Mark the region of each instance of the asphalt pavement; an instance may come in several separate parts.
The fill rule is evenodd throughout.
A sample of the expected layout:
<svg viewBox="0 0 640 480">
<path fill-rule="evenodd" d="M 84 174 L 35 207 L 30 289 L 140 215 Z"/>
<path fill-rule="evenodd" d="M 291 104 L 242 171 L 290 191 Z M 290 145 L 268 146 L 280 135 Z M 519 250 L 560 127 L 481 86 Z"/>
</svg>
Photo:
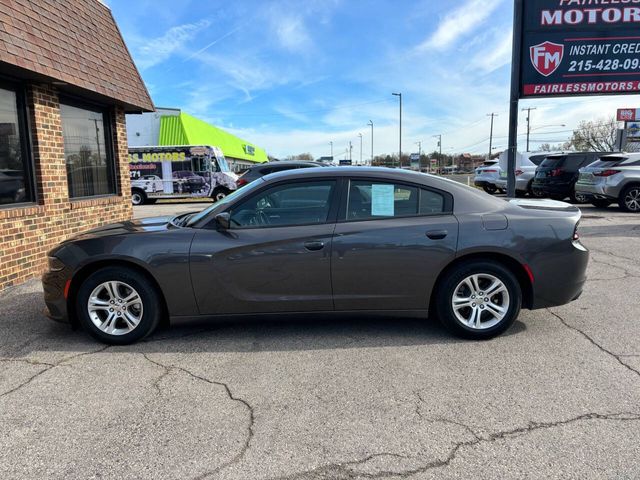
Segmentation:
<svg viewBox="0 0 640 480">
<path fill-rule="evenodd" d="M 4 479 L 162 479 L 332 479 L 640 478 L 640 217 L 609 208 L 605 210 L 585 207 L 581 230 L 584 244 L 592 251 L 588 281 L 582 298 L 566 306 L 523 313 L 507 334 L 485 343 L 454 339 L 435 321 L 404 318 L 275 319 L 203 323 L 160 331 L 145 342 L 125 347 L 104 347 L 83 333 L 45 319 L 41 288 L 36 281 L 0 293 L 0 476 Z M 136 207 L 136 216 L 160 215 L 200 208 L 197 204 Z"/>
</svg>

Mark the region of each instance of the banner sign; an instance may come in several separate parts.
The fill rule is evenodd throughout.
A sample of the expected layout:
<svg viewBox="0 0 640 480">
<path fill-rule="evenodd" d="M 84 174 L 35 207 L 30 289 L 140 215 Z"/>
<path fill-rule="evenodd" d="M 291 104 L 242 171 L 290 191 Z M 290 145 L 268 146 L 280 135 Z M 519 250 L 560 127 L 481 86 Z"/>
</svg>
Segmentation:
<svg viewBox="0 0 640 480">
<path fill-rule="evenodd" d="M 634 121 L 640 121 L 640 109 L 630 108 L 626 108 L 622 109 L 617 109 L 617 120 L 625 122 Z"/>
<path fill-rule="evenodd" d="M 640 0 L 603 1 L 583 0 L 524 0 L 522 16 L 520 97 L 595 95 L 640 93 Z"/>
</svg>

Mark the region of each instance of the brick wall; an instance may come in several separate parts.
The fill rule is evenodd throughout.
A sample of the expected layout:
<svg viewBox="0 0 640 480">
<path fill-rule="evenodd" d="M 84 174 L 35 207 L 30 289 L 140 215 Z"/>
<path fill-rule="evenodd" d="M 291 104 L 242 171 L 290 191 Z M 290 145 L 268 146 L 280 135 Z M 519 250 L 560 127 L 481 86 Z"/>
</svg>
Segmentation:
<svg viewBox="0 0 640 480">
<path fill-rule="evenodd" d="M 116 195 L 92 199 L 69 200 L 58 95 L 53 87 L 34 85 L 28 89 L 27 100 L 30 116 L 31 136 L 35 166 L 37 203 L 26 207 L 0 208 L 0 290 L 40 275 L 46 266 L 46 252 L 59 242 L 76 233 L 105 224 L 130 219 L 132 214 L 125 119 L 124 111 L 117 106 L 112 109 L 111 116 L 118 191 Z"/>
</svg>

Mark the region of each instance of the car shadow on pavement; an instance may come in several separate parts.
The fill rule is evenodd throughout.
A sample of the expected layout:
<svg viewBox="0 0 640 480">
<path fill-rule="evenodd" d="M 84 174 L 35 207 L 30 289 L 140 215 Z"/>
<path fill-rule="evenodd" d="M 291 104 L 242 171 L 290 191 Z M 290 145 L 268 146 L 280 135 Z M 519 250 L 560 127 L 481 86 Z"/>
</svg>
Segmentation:
<svg viewBox="0 0 640 480">
<path fill-rule="evenodd" d="M 118 351 L 169 352 L 184 353 L 197 351 L 220 352 L 287 351 L 320 350 L 459 343 L 468 341 L 454 337 L 436 320 L 397 315 L 318 315 L 286 315 L 281 318 L 270 316 L 245 316 L 228 318 L 200 319 L 158 330 L 155 334 L 136 344 L 124 347 L 116 347 Z M 15 291 L 13 295 L 0 297 L 0 329 L 3 333 L 0 343 L 0 358 L 27 357 L 33 352 L 44 353 L 66 352 L 77 353 L 96 351 L 104 346 L 80 329 L 74 331 L 69 325 L 53 322 L 45 317 L 41 291 L 23 292 Z M 504 335 L 518 335 L 526 330 L 525 324 L 518 321 Z"/>
</svg>

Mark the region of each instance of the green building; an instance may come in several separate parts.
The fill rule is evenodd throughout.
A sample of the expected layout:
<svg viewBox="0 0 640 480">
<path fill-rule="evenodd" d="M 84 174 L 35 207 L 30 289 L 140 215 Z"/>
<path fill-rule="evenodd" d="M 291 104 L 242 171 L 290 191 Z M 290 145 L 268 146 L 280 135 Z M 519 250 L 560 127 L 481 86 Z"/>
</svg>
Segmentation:
<svg viewBox="0 0 640 480">
<path fill-rule="evenodd" d="M 209 145 L 219 147 L 223 152 L 231 168 L 237 172 L 242 171 L 255 164 L 269 161 L 265 150 L 252 143 L 238 137 L 178 109 L 159 108 L 154 112 L 138 115 L 127 115 L 127 133 L 129 147 L 181 145 Z"/>
</svg>

